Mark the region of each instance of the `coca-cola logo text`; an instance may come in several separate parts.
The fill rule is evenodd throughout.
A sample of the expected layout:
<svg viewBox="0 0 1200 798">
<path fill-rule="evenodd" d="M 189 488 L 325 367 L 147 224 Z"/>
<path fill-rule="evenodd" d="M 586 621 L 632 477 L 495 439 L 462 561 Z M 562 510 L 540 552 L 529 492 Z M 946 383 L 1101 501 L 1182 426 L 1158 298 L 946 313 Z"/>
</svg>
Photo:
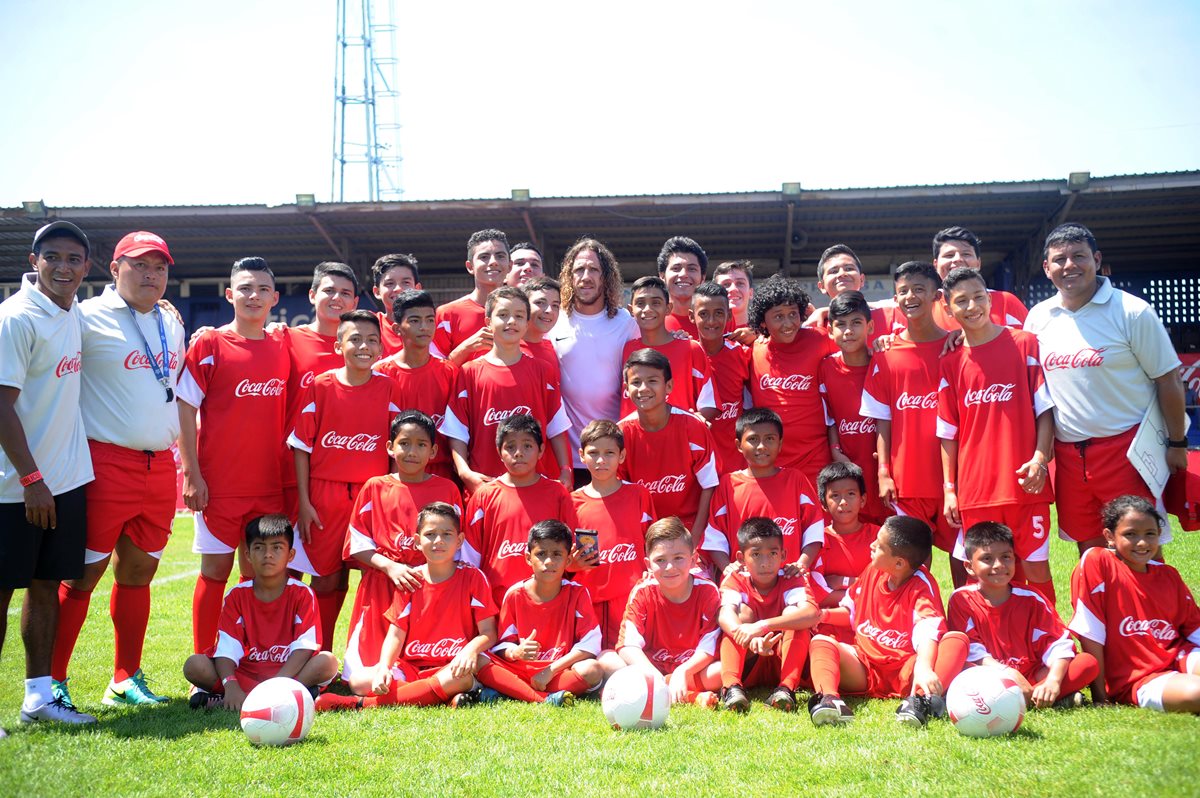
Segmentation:
<svg viewBox="0 0 1200 798">
<path fill-rule="evenodd" d="M 277 397 L 283 395 L 285 384 L 282 379 L 271 379 L 261 382 L 252 382 L 245 378 L 235 388 L 235 397 Z"/>
<path fill-rule="evenodd" d="M 721 404 L 721 412 L 716 420 L 735 420 L 740 415 L 741 409 L 741 402 L 726 402 Z"/>
<path fill-rule="evenodd" d="M 796 531 L 797 521 L 795 518 L 777 517 L 774 520 L 775 524 L 779 526 L 785 537 L 794 535 Z"/>
<path fill-rule="evenodd" d="M 409 641 L 405 647 L 405 656 L 411 658 L 436 659 L 450 659 L 457 655 L 467 642 L 465 637 L 458 638 L 444 638 L 438 641 L 422 642 L 415 640 Z"/>
<path fill-rule="evenodd" d="M 340 435 L 335 431 L 331 430 L 324 435 L 321 440 L 322 447 L 328 449 L 340 449 L 348 451 L 364 452 L 368 453 L 376 451 L 382 435 L 372 435 L 365 433 L 359 433 L 351 435 Z"/>
<path fill-rule="evenodd" d="M 275 645 L 265 649 L 260 649 L 251 645 L 246 655 L 247 660 L 255 662 L 271 662 L 282 663 L 286 661 L 289 655 L 289 645 Z"/>
<path fill-rule="evenodd" d="M 909 634 L 905 632 L 881 629 L 875 626 L 868 621 L 864 621 L 857 626 L 858 633 L 873 640 L 882 646 L 895 649 L 908 649 Z"/>
<path fill-rule="evenodd" d="M 760 378 L 760 387 L 764 390 L 784 390 L 807 391 L 812 387 L 813 375 L 795 374 L 784 376 L 773 376 L 764 374 Z"/>
<path fill-rule="evenodd" d="M 672 663 L 677 665 L 686 662 L 694 653 L 696 649 L 690 649 L 674 654 L 665 649 L 661 648 L 649 655 L 651 660 L 658 663 Z"/>
<path fill-rule="evenodd" d="M 1137 619 L 1127 615 L 1119 624 L 1119 631 L 1122 636 L 1128 637 L 1146 635 L 1165 643 L 1169 643 L 1178 637 L 1178 631 L 1168 621 L 1161 619 Z"/>
<path fill-rule="evenodd" d="M 932 392 L 922 395 L 911 395 L 906 392 L 901 392 L 896 401 L 896 409 L 901 410 L 936 409 L 936 392 Z"/>
<path fill-rule="evenodd" d="M 626 562 L 636 562 L 637 558 L 637 554 L 635 546 L 629 543 L 622 543 L 616 545 L 609 549 L 599 551 L 599 564 L 602 565 Z"/>
<path fill-rule="evenodd" d="M 686 477 L 683 475 L 667 475 L 650 482 L 642 480 L 638 482 L 648 489 L 647 490 L 653 494 L 682 493 L 686 490 Z"/>
<path fill-rule="evenodd" d="M 531 408 L 521 405 L 508 410 L 497 410 L 489 408 L 485 413 L 483 421 L 484 425 L 496 425 L 512 416 L 521 414 L 526 415 L 531 415 Z"/>
<path fill-rule="evenodd" d="M 1078 368 L 1098 367 L 1102 365 L 1107 347 L 1098 348 L 1085 348 L 1075 352 L 1053 352 L 1046 355 L 1043 361 L 1043 370 L 1049 371 Z"/>
<path fill-rule="evenodd" d="M 527 550 L 527 544 L 522 541 L 501 541 L 495 557 L 499 559 L 514 557 L 524 557 Z"/>
<path fill-rule="evenodd" d="M 81 352 L 77 352 L 74 356 L 64 356 L 57 365 L 56 370 L 56 377 L 60 378 L 67 374 L 80 373 L 81 369 Z"/>
<path fill-rule="evenodd" d="M 147 355 L 144 350 L 134 350 L 129 353 L 124 362 L 124 368 L 127 370 L 152 369 L 151 360 Z M 178 364 L 178 358 L 177 353 L 171 352 L 169 359 L 169 369 L 174 370 Z M 161 371 L 163 361 L 162 352 L 154 357 L 154 362 L 158 365 Z"/>
<path fill-rule="evenodd" d="M 969 407 L 975 405 L 1009 402 L 1012 398 L 1015 384 L 992 384 L 985 388 L 966 391 L 964 395 L 964 405 Z"/>
<path fill-rule="evenodd" d="M 306 388 L 312 385 L 315 379 L 315 373 L 312 371 L 307 371 L 300 377 L 299 388 Z"/>
<path fill-rule="evenodd" d="M 989 715 L 992 711 L 984 698 L 977 692 L 969 692 L 968 694 L 978 713 L 982 715 Z"/>
<path fill-rule="evenodd" d="M 876 435 L 876 429 L 875 418 L 863 418 L 851 421 L 847 419 L 840 420 L 838 426 L 838 435 Z"/>
</svg>

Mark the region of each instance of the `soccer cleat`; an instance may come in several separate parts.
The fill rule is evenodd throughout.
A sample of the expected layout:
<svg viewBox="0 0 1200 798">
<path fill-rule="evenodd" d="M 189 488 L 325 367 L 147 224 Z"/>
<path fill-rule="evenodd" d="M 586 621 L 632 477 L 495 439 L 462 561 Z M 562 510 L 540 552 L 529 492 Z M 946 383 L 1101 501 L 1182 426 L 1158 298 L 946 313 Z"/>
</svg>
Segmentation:
<svg viewBox="0 0 1200 798">
<path fill-rule="evenodd" d="M 926 726 L 930 709 L 928 699 L 922 695 L 911 695 L 903 700 L 896 711 L 897 720 L 902 724 L 914 728 L 922 728 Z"/>
<path fill-rule="evenodd" d="M 947 715 L 947 711 L 944 697 L 940 695 L 926 696 L 927 708 L 927 713 L 930 718 L 937 719 L 944 719 Z"/>
<path fill-rule="evenodd" d="M 338 711 L 352 711 L 361 710 L 363 706 L 363 698 L 359 696 L 345 696 L 330 692 L 326 692 L 318 696 L 314 703 L 317 712 Z"/>
<path fill-rule="evenodd" d="M 484 704 L 493 703 L 500 700 L 503 696 L 499 691 L 491 687 L 483 686 L 478 688 L 478 694 L 476 698 L 476 703 Z"/>
<path fill-rule="evenodd" d="M 815 693 L 808 700 L 808 707 L 812 721 L 816 726 L 829 725 L 843 725 L 851 723 L 854 718 L 853 712 L 839 696 L 831 696 Z"/>
<path fill-rule="evenodd" d="M 23 706 L 20 712 L 20 722 L 25 724 L 43 721 L 48 721 L 71 724 L 89 724 L 94 723 L 98 720 L 92 715 L 79 712 L 74 706 L 66 703 L 60 699 L 55 699 L 34 709 L 28 709 Z"/>
<path fill-rule="evenodd" d="M 560 690 L 555 692 L 548 694 L 542 703 L 558 707 L 570 707 L 574 705 L 575 697 L 572 692 L 565 690 Z"/>
<path fill-rule="evenodd" d="M 460 709 L 472 706 L 480 701 L 481 692 L 481 688 L 477 687 L 470 690 L 457 694 L 450 699 L 450 706 L 455 709 Z"/>
<path fill-rule="evenodd" d="M 1079 708 L 1085 705 L 1085 698 L 1082 692 L 1075 691 L 1060 696 L 1053 704 L 1051 708 L 1058 709 L 1070 709 Z"/>
<path fill-rule="evenodd" d="M 732 685 L 722 689 L 720 697 L 721 704 L 725 709 L 739 713 L 747 713 L 750 708 L 750 700 L 744 689 L 741 685 Z"/>
<path fill-rule="evenodd" d="M 154 706 L 164 703 L 169 699 L 157 695 L 149 689 L 144 675 L 140 667 L 133 675 L 119 683 L 110 682 L 104 693 L 101 703 L 107 706 Z"/>
<path fill-rule="evenodd" d="M 221 707 L 223 703 L 223 695 L 202 690 L 193 686 L 189 695 L 188 705 L 191 710 L 207 710 Z"/>
<path fill-rule="evenodd" d="M 779 685 L 768 697 L 765 703 L 769 706 L 777 710 L 785 712 L 793 712 L 796 708 L 796 702 L 794 692 L 784 685 Z"/>
<path fill-rule="evenodd" d="M 721 701 L 715 692 L 707 691 L 703 691 L 696 694 L 694 703 L 697 706 L 708 709 L 716 709 Z"/>
<path fill-rule="evenodd" d="M 52 694 L 52 699 L 61 701 L 68 706 L 75 707 L 71 698 L 68 685 L 69 677 L 61 681 L 55 680 L 51 680 Z"/>
</svg>

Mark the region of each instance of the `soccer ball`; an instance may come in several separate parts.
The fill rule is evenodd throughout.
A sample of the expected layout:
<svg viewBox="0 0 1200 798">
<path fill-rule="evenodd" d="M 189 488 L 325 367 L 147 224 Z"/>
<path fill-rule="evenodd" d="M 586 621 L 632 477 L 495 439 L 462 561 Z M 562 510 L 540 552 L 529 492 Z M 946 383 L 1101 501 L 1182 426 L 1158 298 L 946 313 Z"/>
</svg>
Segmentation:
<svg viewBox="0 0 1200 798">
<path fill-rule="evenodd" d="M 669 708 L 669 694 L 665 680 L 658 672 L 651 675 L 636 667 L 628 666 L 619 670 L 610 677 L 602 691 L 601 702 L 604 715 L 609 724 L 616 730 L 645 729 L 654 729 L 666 724 Z"/>
<path fill-rule="evenodd" d="M 267 680 L 254 687 L 247 696 L 242 706 L 240 718 L 241 727 L 249 740 L 256 745 L 284 746 L 301 741 L 307 736 L 314 718 L 314 701 L 308 689 L 298 681 L 285 677 L 276 677 Z"/>
<path fill-rule="evenodd" d="M 1025 712 L 1026 702 L 1018 684 L 1006 674 L 1004 669 L 993 666 L 981 666 L 964 669 L 952 682 L 946 694 L 946 705 L 949 716 L 956 729 L 965 736 L 982 737 L 1002 735 L 1015 731 L 1021 725 Z"/>
</svg>

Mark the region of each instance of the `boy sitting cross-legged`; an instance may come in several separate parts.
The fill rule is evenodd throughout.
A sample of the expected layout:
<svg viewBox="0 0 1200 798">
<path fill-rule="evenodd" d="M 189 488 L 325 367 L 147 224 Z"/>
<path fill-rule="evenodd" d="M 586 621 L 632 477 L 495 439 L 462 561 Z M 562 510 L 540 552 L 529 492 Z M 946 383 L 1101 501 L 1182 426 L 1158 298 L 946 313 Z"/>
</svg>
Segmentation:
<svg viewBox="0 0 1200 798">
<path fill-rule="evenodd" d="M 728 709 L 746 713 L 751 705 L 744 687 L 777 685 L 765 703 L 784 712 L 796 709 L 794 691 L 798 686 L 807 655 L 811 629 L 819 619 L 819 603 L 826 593 L 818 574 L 786 576 L 781 569 L 784 563 L 784 534 L 776 523 L 766 517 L 750 517 L 738 528 L 736 561 L 739 566 L 722 580 L 719 622 L 724 633 L 720 648 L 723 705 Z"/>
<path fill-rule="evenodd" d="M 448 703 L 459 708 L 484 698 L 477 681 L 493 689 L 486 694 L 493 699 L 501 694 L 533 701 L 542 699 L 514 674 L 499 666 L 486 652 L 497 640 L 497 612 L 486 577 L 477 569 L 457 564 L 454 559 L 463 541 L 457 509 L 439 501 L 423 508 L 418 517 L 418 541 L 426 562 L 415 570 L 422 584 L 414 590 L 399 590 L 386 616 L 391 625 L 381 647 L 377 665 L 352 677 L 349 684 L 355 695 L 322 694 L 317 701 L 317 710 L 355 709 L 393 704 L 426 705 Z"/>
<path fill-rule="evenodd" d="M 970 644 L 967 661 L 973 665 L 997 665 L 1005 668 L 1021 689 L 1029 706 L 1075 706 L 1081 702 L 1080 690 L 1091 683 L 1099 673 L 1098 661 L 1088 653 L 1076 653 L 1073 639 L 1048 600 L 1037 591 L 1012 584 L 1017 563 L 1012 530 L 997 521 L 983 521 L 968 527 L 964 540 L 967 572 L 978 581 L 956 590 L 949 597 L 947 614 L 949 628 L 966 633 Z"/>
<path fill-rule="evenodd" d="M 492 650 L 518 675 L 536 691 L 554 693 L 563 691 L 559 704 L 570 704 L 574 697 L 596 689 L 603 675 L 596 659 L 601 649 L 601 633 L 587 589 L 564 577 L 574 541 L 572 531 L 559 520 L 545 520 L 537 523 L 530 529 L 525 558 L 534 573 L 532 577 L 511 587 L 505 595 L 500 612 L 500 641 Z"/>
<path fill-rule="evenodd" d="M 648 578 L 637 585 L 631 594 L 617 644 L 618 653 L 626 663 L 651 673 L 657 672 L 667 677 L 671 703 L 695 703 L 715 709 L 717 697 L 713 690 L 720 686 L 720 664 L 716 660 L 719 635 L 718 618 L 720 600 L 717 587 L 709 580 L 693 575 L 696 553 L 691 534 L 680 519 L 672 516 L 653 522 L 646 533 L 646 560 Z"/>
<path fill-rule="evenodd" d="M 221 706 L 238 712 L 251 688 L 272 677 L 291 677 L 312 690 L 331 681 L 337 671 L 337 660 L 331 653 L 318 651 L 316 602 L 311 588 L 288 576 L 288 566 L 294 555 L 294 531 L 286 515 L 265 515 L 251 521 L 245 529 L 245 542 L 254 577 L 233 587 L 226 595 L 218 626 L 218 642 L 205 653 L 191 655 L 184 664 L 183 675 L 195 688 L 189 703 L 193 709 Z"/>
<path fill-rule="evenodd" d="M 894 515 L 885 522 L 873 544 L 871 562 L 852 587 L 838 609 L 821 611 L 826 620 L 856 629 L 853 646 L 820 634 L 812 639 L 809 662 L 815 691 L 808 704 L 814 725 L 850 723 L 854 715 L 841 699 L 841 691 L 875 697 L 906 696 L 897 710 L 897 719 L 905 725 L 924 727 L 929 713 L 939 716 L 944 712 L 943 690 L 961 670 L 967 656 L 968 640 L 962 632 L 947 632 L 938 586 L 924 565 L 932 549 L 932 532 L 924 520 Z"/>
</svg>

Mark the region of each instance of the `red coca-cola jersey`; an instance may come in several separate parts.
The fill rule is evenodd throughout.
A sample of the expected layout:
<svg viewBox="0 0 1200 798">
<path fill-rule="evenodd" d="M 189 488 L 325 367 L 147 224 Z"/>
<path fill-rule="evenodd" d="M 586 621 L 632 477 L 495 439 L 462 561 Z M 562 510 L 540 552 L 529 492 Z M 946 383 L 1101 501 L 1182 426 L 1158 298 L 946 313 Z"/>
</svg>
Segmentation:
<svg viewBox="0 0 1200 798">
<path fill-rule="evenodd" d="M 938 641 L 947 630 L 940 594 L 936 582 L 923 565 L 895 591 L 889 589 L 887 572 L 868 566 L 843 597 L 841 605 L 850 610 L 852 627 L 855 631 L 855 645 L 865 663 L 883 672 L 894 672 L 927 641 Z"/>
<path fill-rule="evenodd" d="M 864 522 L 858 531 L 850 534 L 842 535 L 834 532 L 831 525 L 826 527 L 824 541 L 820 556 L 813 569 L 827 576 L 837 576 L 855 578 L 871 563 L 870 545 L 877 539 L 880 525 Z"/>
<path fill-rule="evenodd" d="M 437 426 L 441 424 L 458 377 L 459 368 L 449 361 L 433 357 L 423 366 L 413 369 L 402 366 L 395 357 L 389 357 L 376 364 L 374 370 L 394 380 L 400 388 L 402 399 L 401 410 L 415 409 L 429 416 Z M 453 473 L 453 469 L 449 443 L 444 434 L 438 433 L 435 442 L 439 451 L 430 459 L 427 470 L 446 477 Z"/>
<path fill-rule="evenodd" d="M 1145 574 L 1134 571 L 1110 549 L 1092 548 L 1085 552 L 1071 577 L 1071 595 L 1075 612 L 1068 626 L 1075 634 L 1104 646 L 1104 669 L 1107 692 L 1110 698 L 1126 703 L 1136 703 L 1136 688 L 1159 673 L 1176 670 L 1174 662 L 1185 642 L 1200 646 L 1200 613 L 1191 592 L 1173 566 L 1151 561 Z"/>
<path fill-rule="evenodd" d="M 336 336 L 321 335 L 307 326 L 282 328 L 281 334 L 286 342 L 291 362 L 290 372 L 285 392 L 287 403 L 287 432 L 295 428 L 301 404 L 316 375 L 344 366 L 344 356 L 334 351 Z M 282 448 L 281 468 L 284 486 L 291 487 L 296 484 L 294 460 L 291 449 L 285 442 Z"/>
<path fill-rule="evenodd" d="M 522 341 L 520 346 L 522 351 L 543 363 L 548 367 L 553 378 L 553 383 L 557 388 L 561 388 L 561 368 L 556 351 L 549 337 L 537 342 Z"/>
<path fill-rule="evenodd" d="M 701 549 L 720 551 L 731 557 L 738 550 L 737 531 L 746 519 L 758 516 L 770 518 L 783 530 L 785 562 L 797 562 L 803 547 L 812 543 L 822 543 L 824 535 L 824 517 L 815 500 L 815 490 L 807 478 L 797 469 L 782 468 L 775 476 L 759 479 L 742 470 L 723 476 L 713 496 L 710 506 L 709 524 Z"/>
<path fill-rule="evenodd" d="M 673 406 L 688 410 L 698 410 L 702 408 L 716 409 L 718 405 L 707 355 L 699 343 L 690 339 L 673 339 L 665 344 L 653 346 L 645 344 L 639 338 L 625 342 L 620 362 L 625 363 L 632 353 L 641 349 L 652 349 L 664 355 L 669 360 L 672 377 L 672 389 L 666 400 Z M 635 411 L 635 407 L 626 395 L 622 394 L 621 415 L 626 416 Z"/>
<path fill-rule="evenodd" d="M 698 650 L 715 657 L 720 633 L 718 622 L 720 599 L 718 588 L 709 580 L 694 576 L 691 595 L 682 604 L 669 601 L 661 594 L 657 580 L 651 578 L 639 583 L 631 593 L 618 637 L 617 650 L 627 647 L 639 648 L 664 675 L 668 675 L 685 662 Z"/>
<path fill-rule="evenodd" d="M 433 502 L 444 502 L 453 506 L 461 517 L 461 494 L 456 485 L 449 480 L 435 475 L 421 483 L 405 483 L 395 473 L 369 478 L 358 494 L 351 517 L 344 553 L 346 560 L 358 553 L 374 551 L 391 560 L 413 567 L 426 562 L 417 542 L 417 517 L 422 508 Z"/>
<path fill-rule="evenodd" d="M 941 498 L 943 494 L 940 444 L 936 435 L 938 385 L 940 381 L 940 357 L 945 340 L 916 343 L 897 337 L 888 351 L 874 355 L 865 381 L 860 412 L 862 416 L 891 422 L 890 470 L 900 499 Z"/>
<path fill-rule="evenodd" d="M 736 421 L 743 411 L 747 382 L 749 378 L 750 352 L 748 348 L 727 340 L 715 355 L 707 355 L 719 408 L 719 416 L 711 422 L 710 429 L 713 435 L 718 471 L 722 475 L 745 467 L 745 460 L 738 447 L 736 432 Z"/>
<path fill-rule="evenodd" d="M 657 432 L 646 432 L 635 413 L 625 418 L 619 424 L 625 439 L 626 459 L 617 471 L 623 479 L 640 483 L 650 491 L 658 517 L 678 516 L 690 530 L 695 523 L 700 495 L 703 489 L 717 487 L 718 479 L 711 435 L 705 423 L 691 414 L 672 407 L 667 425 Z"/>
<path fill-rule="evenodd" d="M 814 474 L 831 460 L 818 381 L 818 367 L 822 359 L 837 349 L 823 332 L 808 328 L 799 331 L 792 343 L 784 345 L 767 338 L 756 341 L 751 354 L 749 386 L 753 406 L 769 408 L 781 417 L 785 433 L 777 465 L 798 468 L 808 474 Z"/>
<path fill-rule="evenodd" d="M 364 385 L 350 386 L 339 381 L 335 372 L 327 372 L 316 377 L 308 392 L 297 420 L 296 428 L 289 437 L 289 445 L 310 453 L 310 474 L 314 478 L 332 481 L 361 484 L 372 477 L 387 473 L 389 465 L 387 447 L 390 422 L 400 411 L 403 400 L 399 387 L 389 378 L 374 373 Z"/>
<path fill-rule="evenodd" d="M 436 328 L 431 343 L 431 352 L 441 358 L 448 358 L 455 348 L 482 328 L 486 323 L 485 308 L 477 303 L 468 295 L 444 304 L 437 308 L 435 315 Z M 482 348 L 473 357 L 478 358 L 488 351 Z"/>
<path fill-rule="evenodd" d="M 1014 295 L 1004 291 L 989 289 L 991 304 L 989 317 L 993 323 L 1006 327 L 1020 329 L 1028 315 L 1028 311 L 1024 304 Z M 944 302 L 938 301 L 932 305 L 932 317 L 937 326 L 949 330 L 959 330 L 960 326 L 947 309 Z M 897 314 L 900 320 L 900 328 L 906 326 L 903 314 Z"/>
<path fill-rule="evenodd" d="M 891 514 L 879 497 L 877 461 L 875 457 L 877 436 L 875 419 L 861 414 L 863 389 L 870 365 L 858 366 L 847 365 L 840 352 L 822 359 L 819 369 L 819 389 L 823 400 L 826 426 L 835 427 L 843 454 L 862 470 L 866 484 L 862 513 L 870 518 L 881 520 Z"/>
<path fill-rule="evenodd" d="M 480 568 L 491 584 L 496 602 L 502 601 L 507 588 L 530 577 L 532 572 L 524 557 L 530 528 L 536 522 L 549 519 L 561 519 L 571 530 L 577 526 L 570 494 L 560 482 L 542 477 L 536 483 L 522 487 L 514 487 L 497 480 L 488 483 L 471 495 L 466 506 L 465 541 L 462 550 L 462 560 Z"/>
<path fill-rule="evenodd" d="M 720 590 L 722 606 L 731 606 L 738 608 L 744 605 L 751 609 L 756 620 L 779 617 L 787 606 L 802 607 L 807 604 L 817 609 L 829 592 L 819 577 L 811 578 L 802 575 L 786 576 L 780 571 L 775 585 L 764 593 L 754 583 L 749 573 L 742 568 L 727 574 L 722 581 Z"/>
<path fill-rule="evenodd" d="M 386 619 L 405 634 L 399 658 L 419 669 L 447 665 L 479 632 L 479 623 L 497 615 L 498 611 L 486 578 L 477 568 L 460 566 L 451 578 L 439 583 L 424 582 L 416 591 L 397 590 L 392 604 L 385 614 Z"/>
<path fill-rule="evenodd" d="M 576 582 L 564 579 L 559 594 L 551 601 L 540 603 L 531 598 L 525 587 L 529 580 L 515 584 L 506 592 L 501 605 L 499 619 L 499 641 L 493 650 L 500 653 L 516 645 L 535 631 L 540 650 L 535 660 L 504 663 L 535 673 L 574 651 L 581 651 L 598 657 L 601 649 L 601 632 L 588 590 Z"/>
<path fill-rule="evenodd" d="M 218 625 L 218 639 L 214 649 L 208 652 L 210 656 L 229 659 L 235 663 L 241 687 L 248 691 L 253 685 L 275 676 L 293 652 L 303 650 L 318 651 L 316 599 L 310 588 L 298 580 L 288 579 L 281 596 L 268 603 L 255 597 L 253 581 L 240 582 L 227 592 Z"/>
<path fill-rule="evenodd" d="M 965 633 L 970 643 L 968 662 L 979 662 L 986 656 L 1016 670 L 1032 682 L 1037 682 L 1036 673 L 1042 666 L 1049 667 L 1055 660 L 1075 657 L 1074 641 L 1055 611 L 1039 593 L 1025 588 L 1013 586 L 1009 599 L 997 606 L 992 605 L 980 594 L 978 583 L 954 590 L 948 601 L 947 620 L 949 629 Z"/>
<path fill-rule="evenodd" d="M 378 318 L 381 329 L 381 333 L 382 353 L 385 358 L 393 355 L 403 349 L 403 339 L 400 334 L 394 331 L 392 322 L 388 320 L 385 314 L 378 310 L 376 314 Z"/>
<path fill-rule="evenodd" d="M 178 398 L 199 409 L 198 459 L 202 475 L 208 486 L 210 498 L 278 496 L 282 490 L 279 443 L 286 439 L 286 386 L 291 368 L 290 356 L 282 336 L 267 336 L 262 339 L 247 339 L 230 330 L 214 329 L 205 332 L 188 351 L 178 385 Z M 245 431 L 253 431 L 253 445 L 248 445 Z"/>
<path fill-rule="evenodd" d="M 641 484 L 624 482 L 619 490 L 605 497 L 592 496 L 584 487 L 570 494 L 579 528 L 596 530 L 598 534 L 599 564 L 596 568 L 578 571 L 574 579 L 588 589 L 594 601 L 599 602 L 617 600 L 626 601 L 630 591 L 640 578 L 645 569 L 645 532 L 656 517 L 649 491 Z"/>
<path fill-rule="evenodd" d="M 960 508 L 1030 504 L 1048 504 L 1055 500 L 1049 479 L 1036 495 L 1025 491 L 1017 481 L 1016 470 L 1034 455 L 1037 440 L 1036 417 L 1054 406 L 1040 366 L 1037 337 L 1031 333 L 1004 328 L 994 340 L 979 346 L 961 346 L 941 359 L 937 415 L 937 437 L 958 442 L 957 492 Z"/>
</svg>

